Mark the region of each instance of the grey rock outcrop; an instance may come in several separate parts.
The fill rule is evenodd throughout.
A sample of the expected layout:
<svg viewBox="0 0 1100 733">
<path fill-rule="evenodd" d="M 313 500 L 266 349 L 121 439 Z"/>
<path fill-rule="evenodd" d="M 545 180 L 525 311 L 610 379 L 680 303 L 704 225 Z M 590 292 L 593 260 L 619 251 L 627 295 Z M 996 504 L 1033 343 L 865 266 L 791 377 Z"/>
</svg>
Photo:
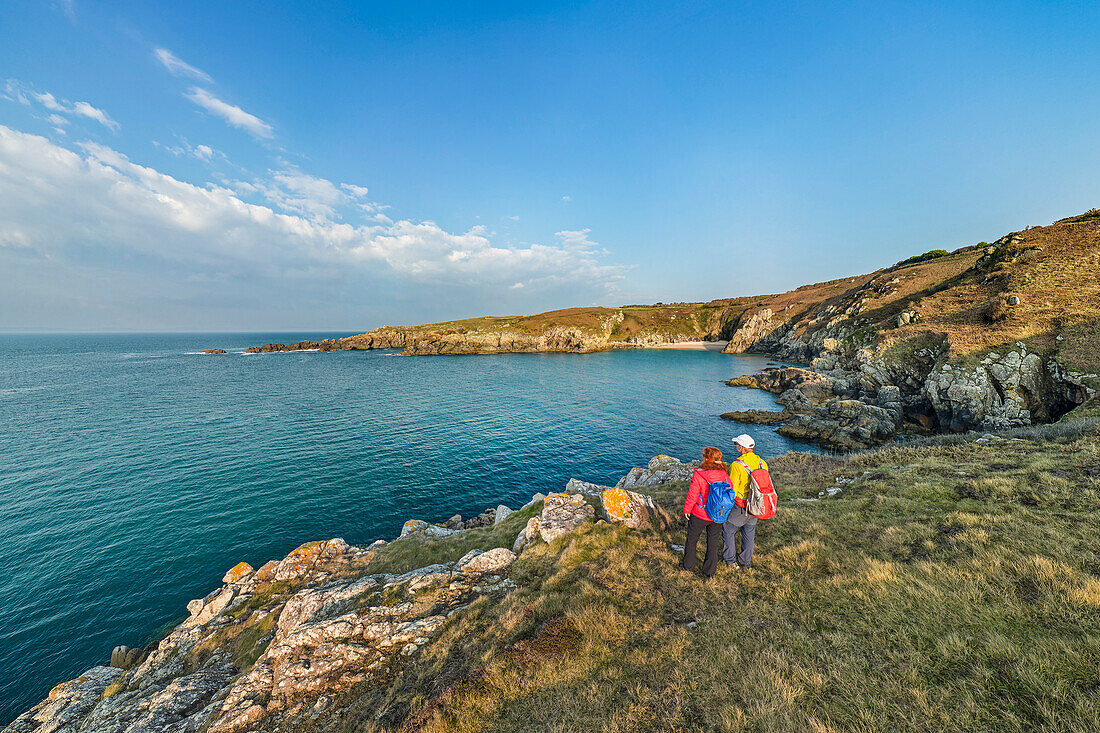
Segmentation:
<svg viewBox="0 0 1100 733">
<path fill-rule="evenodd" d="M 591 496 L 599 496 L 603 491 L 609 487 L 573 478 L 570 478 L 564 489 L 565 493 L 579 493 Z"/>
<path fill-rule="evenodd" d="M 1059 406 L 1050 403 L 1059 396 L 1052 383 L 1052 375 L 1043 359 L 1020 343 L 1017 348 L 1002 355 L 992 351 L 975 367 L 966 369 L 944 364 L 929 375 L 924 387 L 924 393 L 943 428 L 958 432 L 970 429 L 987 430 L 1005 429 L 1030 424 L 1036 421 L 1049 421 Z"/>
<path fill-rule="evenodd" d="M 338 539 L 308 544 L 246 576 L 236 572 L 226 585 L 190 605 L 191 617 L 174 629 L 133 668 L 94 667 L 74 680 L 56 686 L 47 699 L 12 722 L 3 733 L 235 733 L 248 730 L 294 730 L 335 696 L 353 686 L 386 685 L 425 644 L 429 644 L 449 617 L 482 595 L 507 593 L 514 584 L 504 576 L 516 557 L 509 549 L 473 550 L 459 561 L 429 566 L 399 575 L 355 573 L 356 566 L 374 554 Z"/>
<path fill-rule="evenodd" d="M 542 512 L 539 518 L 538 531 L 543 541 L 549 543 L 573 531 L 583 523 L 594 517 L 595 509 L 579 494 L 573 494 L 555 493 L 545 498 Z"/>
<path fill-rule="evenodd" d="M 658 455 L 649 461 L 646 468 L 635 467 L 617 482 L 616 488 L 631 489 L 641 487 L 650 487 L 673 482 L 690 481 L 694 468 L 698 465 L 698 461 L 686 464 L 675 458 L 665 455 Z"/>
</svg>

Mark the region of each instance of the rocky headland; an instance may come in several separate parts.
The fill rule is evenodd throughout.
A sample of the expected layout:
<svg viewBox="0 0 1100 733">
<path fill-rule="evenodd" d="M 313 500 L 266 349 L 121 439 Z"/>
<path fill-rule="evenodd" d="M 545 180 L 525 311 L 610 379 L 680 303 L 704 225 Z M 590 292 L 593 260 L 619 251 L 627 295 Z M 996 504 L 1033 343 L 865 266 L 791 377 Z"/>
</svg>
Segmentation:
<svg viewBox="0 0 1100 733">
<path fill-rule="evenodd" d="M 528 316 L 489 317 L 411 327 L 384 327 L 346 338 L 252 347 L 249 352 L 312 350 L 398 349 L 413 355 L 559 351 L 579 353 L 690 341 L 726 341 L 726 353 L 759 353 L 806 367 L 800 370 L 778 368 L 753 377 L 730 380 L 730 384 L 775 391 L 781 410 L 726 413 L 725 418 L 755 424 L 774 424 L 782 434 L 839 449 L 863 448 L 905 435 L 999 429 L 1055 421 L 1095 399 L 1100 377 L 1100 213 L 1093 211 L 1042 227 L 1033 227 L 949 252 L 937 249 L 869 274 L 801 287 L 788 293 L 696 303 L 634 305 L 617 308 L 577 308 Z"/>
<path fill-rule="evenodd" d="M 321 730 L 336 727 L 349 694 L 391 688 L 425 645 L 433 644 L 449 621 L 479 602 L 499 603 L 517 584 L 507 576 L 518 556 L 531 547 L 560 541 L 588 522 L 607 522 L 638 530 L 670 530 L 673 520 L 653 499 L 632 489 L 688 480 L 693 466 L 663 455 L 626 475 L 614 488 L 572 479 L 562 493 L 536 495 L 517 512 L 502 505 L 467 520 L 458 515 L 436 525 L 416 518 L 405 522 L 398 539 L 356 547 L 339 538 L 310 542 L 256 569 L 242 561 L 225 572 L 221 587 L 187 604 L 188 617 L 157 641 L 144 648 L 115 647 L 108 664 L 92 667 L 75 679 L 57 685 L 39 705 L 19 716 L 2 733 L 57 733 L 83 731 L 106 733 L 229 733 L 260 730 L 295 731 L 324 720 Z M 396 555 L 411 555 L 414 563 L 426 543 L 443 540 L 479 544 L 456 560 L 426 564 L 403 572 L 384 571 Z"/>
</svg>

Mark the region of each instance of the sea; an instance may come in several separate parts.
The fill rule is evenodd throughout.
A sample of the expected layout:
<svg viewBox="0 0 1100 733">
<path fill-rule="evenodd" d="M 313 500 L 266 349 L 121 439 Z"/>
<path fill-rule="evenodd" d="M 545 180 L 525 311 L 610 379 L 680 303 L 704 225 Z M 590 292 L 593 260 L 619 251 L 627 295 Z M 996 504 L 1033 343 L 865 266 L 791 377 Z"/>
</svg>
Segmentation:
<svg viewBox="0 0 1100 733">
<path fill-rule="evenodd" d="M 731 409 L 774 408 L 774 395 L 724 385 L 722 381 L 769 365 L 768 358 L 703 351 L 639 349 L 585 354 L 511 354 L 463 356 L 402 356 L 396 351 L 241 353 L 249 345 L 349 335 L 310 332 L 230 334 L 0 334 L 0 726 L 42 699 L 53 686 L 107 661 L 114 645 L 143 646 L 186 616 L 185 603 L 216 588 L 226 570 L 243 559 L 256 567 L 310 540 L 340 537 L 355 545 L 395 537 L 407 518 L 442 521 L 457 513 L 469 517 L 501 504 L 519 508 L 536 492 L 561 491 L 570 477 L 609 485 L 659 453 L 693 460 L 707 444 L 732 454 L 732 436 L 750 431 L 763 457 L 805 449 L 763 426 L 744 426 L 718 418 Z M 215 346 L 232 353 L 210 356 L 195 353 Z"/>
</svg>

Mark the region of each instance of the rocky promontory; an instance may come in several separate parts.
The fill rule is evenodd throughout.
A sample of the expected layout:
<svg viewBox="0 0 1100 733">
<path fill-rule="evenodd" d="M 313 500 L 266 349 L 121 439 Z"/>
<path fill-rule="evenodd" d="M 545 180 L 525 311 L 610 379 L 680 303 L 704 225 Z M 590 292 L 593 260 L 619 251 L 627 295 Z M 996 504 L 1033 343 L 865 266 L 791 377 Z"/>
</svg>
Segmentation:
<svg viewBox="0 0 1100 733">
<path fill-rule="evenodd" d="M 187 604 L 188 618 L 146 648 L 115 647 L 108 665 L 94 666 L 75 679 L 57 685 L 42 702 L 13 721 L 2 733 L 228 733 L 335 728 L 352 699 L 401 686 L 404 672 L 444 636 L 453 620 L 484 603 L 498 603 L 517 586 L 509 573 L 519 554 L 557 542 L 556 547 L 580 528 L 595 521 L 620 524 L 632 530 L 670 530 L 673 519 L 655 500 L 631 489 L 666 484 L 689 477 L 693 466 L 663 455 L 627 475 L 613 488 L 571 479 L 566 492 L 535 496 L 518 511 L 501 505 L 465 521 L 458 515 L 441 524 L 409 519 L 397 539 L 356 547 L 339 538 L 307 543 L 257 569 L 242 561 L 225 572 L 221 586 Z M 457 559 L 399 569 L 400 558 L 416 557 L 440 540 L 475 545 Z M 582 487 L 585 493 L 569 493 L 569 487 Z"/>
</svg>

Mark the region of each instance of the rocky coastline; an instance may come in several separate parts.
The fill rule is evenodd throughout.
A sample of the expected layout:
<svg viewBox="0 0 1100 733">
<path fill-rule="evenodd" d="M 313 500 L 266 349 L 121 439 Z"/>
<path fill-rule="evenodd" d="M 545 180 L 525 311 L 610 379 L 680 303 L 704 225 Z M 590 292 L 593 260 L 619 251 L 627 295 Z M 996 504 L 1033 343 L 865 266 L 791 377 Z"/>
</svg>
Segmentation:
<svg viewBox="0 0 1100 733">
<path fill-rule="evenodd" d="M 777 393 L 779 410 L 724 413 L 723 418 L 754 424 L 775 425 L 782 435 L 840 450 L 861 449 L 908 435 L 995 430 L 1055 421 L 1094 398 L 1100 385 L 1100 365 L 1088 360 L 1084 368 L 1062 352 L 1075 349 L 1068 330 L 1077 324 L 1100 323 L 1100 284 L 1071 274 L 1079 262 L 1100 253 L 1100 214 L 1090 212 L 1043 227 L 1033 227 L 948 253 L 937 250 L 870 274 L 802 287 L 784 294 L 701 303 L 566 310 L 532 316 L 475 319 L 413 327 L 386 327 L 344 338 L 251 347 L 249 353 L 312 350 L 398 349 L 409 355 L 556 352 L 576 353 L 677 343 L 725 341 L 724 353 L 756 353 L 804 367 L 770 369 L 757 375 L 729 380 L 731 386 L 754 387 Z"/>
<path fill-rule="evenodd" d="M 571 478 L 563 492 L 535 496 L 516 512 L 501 504 L 465 521 L 458 515 L 438 524 L 408 519 L 397 538 L 355 547 L 340 538 L 309 542 L 257 569 L 241 561 L 226 572 L 219 588 L 187 604 L 189 616 L 163 638 L 143 648 L 115 647 L 107 664 L 92 667 L 74 679 L 55 686 L 41 703 L 17 717 L 1 733 L 60 733 L 86 731 L 101 733 L 237 733 L 243 731 L 294 731 L 309 725 L 320 731 L 338 722 L 347 694 L 391 685 L 453 618 L 481 599 L 500 599 L 516 586 L 508 571 L 519 555 L 536 543 L 554 543 L 589 522 L 620 523 L 629 529 L 670 529 L 671 517 L 652 499 L 636 489 L 689 480 L 694 465 L 661 454 L 644 467 L 633 469 L 612 488 Z M 388 546 L 460 537 L 467 532 L 509 526 L 519 529 L 511 545 L 471 550 L 456 561 L 429 564 L 401 573 L 375 572 L 371 565 Z"/>
</svg>

